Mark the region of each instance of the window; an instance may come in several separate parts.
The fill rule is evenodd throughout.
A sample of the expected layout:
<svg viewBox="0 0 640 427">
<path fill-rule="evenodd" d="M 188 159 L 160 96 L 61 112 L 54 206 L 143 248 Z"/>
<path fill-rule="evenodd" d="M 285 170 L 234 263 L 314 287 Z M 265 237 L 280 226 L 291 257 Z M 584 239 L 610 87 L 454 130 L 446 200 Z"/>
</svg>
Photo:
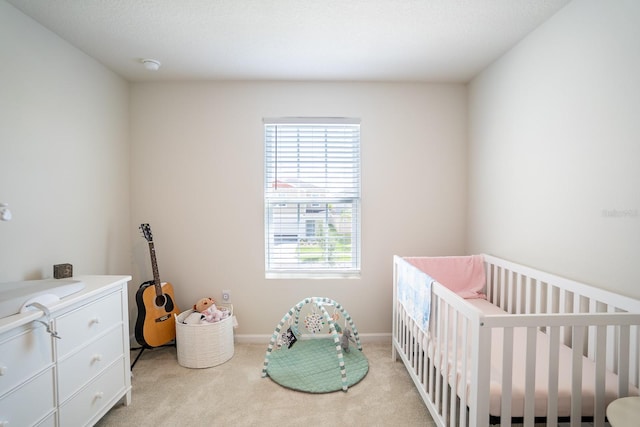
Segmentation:
<svg viewBox="0 0 640 427">
<path fill-rule="evenodd" d="M 360 125 L 358 119 L 334 118 L 284 118 L 264 120 L 265 156 L 265 266 L 267 277 L 346 277 L 359 275 L 360 267 Z"/>
</svg>

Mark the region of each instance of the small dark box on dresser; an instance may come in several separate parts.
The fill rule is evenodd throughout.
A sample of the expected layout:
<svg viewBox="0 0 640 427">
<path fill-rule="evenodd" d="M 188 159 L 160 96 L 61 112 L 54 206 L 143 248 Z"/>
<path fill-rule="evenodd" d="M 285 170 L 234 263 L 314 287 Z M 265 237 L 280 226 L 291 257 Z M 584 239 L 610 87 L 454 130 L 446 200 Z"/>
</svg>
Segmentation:
<svg viewBox="0 0 640 427">
<path fill-rule="evenodd" d="M 73 276 L 73 268 L 72 264 L 66 263 L 64 264 L 58 264 L 53 266 L 53 274 L 55 279 L 69 278 Z"/>
</svg>

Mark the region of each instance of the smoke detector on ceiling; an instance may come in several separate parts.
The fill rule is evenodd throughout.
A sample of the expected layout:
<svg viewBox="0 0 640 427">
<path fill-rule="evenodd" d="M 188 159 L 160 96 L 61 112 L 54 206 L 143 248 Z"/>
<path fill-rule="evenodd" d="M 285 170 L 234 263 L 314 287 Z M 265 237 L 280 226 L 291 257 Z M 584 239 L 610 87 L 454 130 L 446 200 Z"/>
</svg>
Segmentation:
<svg viewBox="0 0 640 427">
<path fill-rule="evenodd" d="M 160 67 L 161 63 L 159 61 L 152 59 L 142 59 L 141 61 L 144 66 L 147 70 L 153 71 L 157 71 Z"/>
</svg>

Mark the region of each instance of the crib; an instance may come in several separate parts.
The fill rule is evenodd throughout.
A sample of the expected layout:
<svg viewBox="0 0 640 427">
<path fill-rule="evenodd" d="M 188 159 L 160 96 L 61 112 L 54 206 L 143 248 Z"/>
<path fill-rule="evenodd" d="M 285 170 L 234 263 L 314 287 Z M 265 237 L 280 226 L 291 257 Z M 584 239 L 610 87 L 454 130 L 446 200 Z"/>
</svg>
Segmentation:
<svg viewBox="0 0 640 427">
<path fill-rule="evenodd" d="M 440 426 L 533 425 L 537 423 L 578 426 L 587 421 L 595 426 L 606 426 L 606 406 L 616 398 L 638 394 L 640 375 L 640 301 L 488 255 L 476 255 L 469 257 L 394 257 L 393 296 L 392 357 L 403 362 L 435 422 Z M 469 263 L 472 258 L 481 269 L 482 281 L 467 288 L 459 284 L 447 287 L 428 268 L 429 260 L 436 260 L 442 265 L 449 261 Z M 468 271 L 458 278 L 461 283 L 470 275 Z"/>
</svg>

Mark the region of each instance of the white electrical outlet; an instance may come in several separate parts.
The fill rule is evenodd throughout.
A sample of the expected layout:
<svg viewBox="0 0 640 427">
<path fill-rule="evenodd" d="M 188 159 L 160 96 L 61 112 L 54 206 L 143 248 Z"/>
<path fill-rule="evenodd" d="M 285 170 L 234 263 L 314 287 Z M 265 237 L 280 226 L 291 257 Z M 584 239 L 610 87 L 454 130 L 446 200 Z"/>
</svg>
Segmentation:
<svg viewBox="0 0 640 427">
<path fill-rule="evenodd" d="M 222 300 L 225 302 L 230 302 L 231 297 L 230 290 L 223 290 L 222 293 Z"/>
</svg>

